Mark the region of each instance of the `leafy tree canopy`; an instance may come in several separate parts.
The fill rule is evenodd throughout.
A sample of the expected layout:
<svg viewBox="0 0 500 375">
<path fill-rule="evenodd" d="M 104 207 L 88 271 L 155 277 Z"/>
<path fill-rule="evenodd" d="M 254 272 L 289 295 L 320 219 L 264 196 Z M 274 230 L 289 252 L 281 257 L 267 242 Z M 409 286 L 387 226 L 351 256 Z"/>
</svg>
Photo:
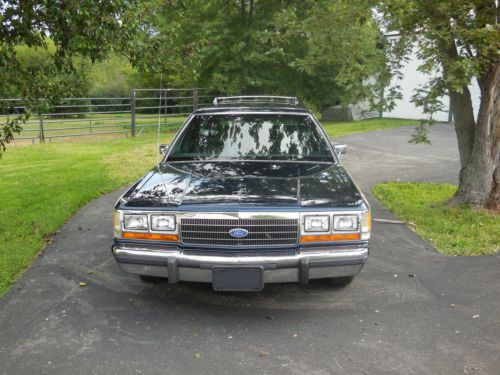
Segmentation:
<svg viewBox="0 0 500 375">
<path fill-rule="evenodd" d="M 149 15 L 142 36 L 136 40 L 130 56 L 131 60 L 141 71 L 153 73 L 164 72 L 170 86 L 192 86 L 207 87 L 232 94 L 247 93 L 286 94 L 297 95 L 317 109 L 333 104 L 354 102 L 371 95 L 376 85 L 384 73 L 385 61 L 383 50 L 379 46 L 380 37 L 378 26 L 373 20 L 370 8 L 366 2 L 295 0 L 264 1 L 260 0 L 217 0 L 213 1 L 193 0 L 181 0 L 163 1 L 154 0 L 150 2 Z"/>
<path fill-rule="evenodd" d="M 75 73 L 73 57 L 77 55 L 88 57 L 92 62 L 102 59 L 114 48 L 127 45 L 138 27 L 138 20 L 135 3 L 127 0 L 97 1 L 91 0 L 12 0 L 6 1 L 0 0 L 0 83 L 0 98 L 8 98 L 20 95 L 29 109 L 24 115 L 7 117 L 0 126 L 0 154 L 5 148 L 5 144 L 12 140 L 15 133 L 21 131 L 21 124 L 31 112 L 41 110 L 63 94 L 68 96 L 68 84 L 61 78 L 60 73 L 71 75 Z M 47 61 L 42 64 L 32 64 L 25 47 L 45 50 Z M 7 102 L 0 102 L 2 112 L 10 113 Z"/>
<path fill-rule="evenodd" d="M 149 0 L 138 2 L 130 0 L 96 1 L 6 1 L 0 0 L 0 78 L 4 84 L 0 88 L 0 98 L 19 97 L 24 98 L 29 111 L 44 111 L 61 96 L 88 95 L 118 96 L 127 94 L 133 85 L 158 86 L 161 72 L 166 86 L 207 87 L 230 94 L 247 93 L 286 94 L 297 95 L 318 111 L 331 104 L 349 103 L 375 95 L 381 82 L 389 79 L 379 32 L 368 2 L 295 0 L 266 1 L 262 0 Z M 0 128 L 0 151 L 20 129 L 25 116 L 13 116 Z M 108 56 L 108 61 L 91 64 Z M 121 54 L 127 55 L 129 62 L 121 58 Z"/>
</svg>

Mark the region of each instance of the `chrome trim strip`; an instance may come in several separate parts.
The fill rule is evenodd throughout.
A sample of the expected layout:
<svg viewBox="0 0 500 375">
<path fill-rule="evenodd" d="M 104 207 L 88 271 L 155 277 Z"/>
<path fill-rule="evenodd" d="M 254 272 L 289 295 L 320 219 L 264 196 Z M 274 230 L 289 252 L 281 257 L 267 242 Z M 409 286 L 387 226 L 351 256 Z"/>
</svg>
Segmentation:
<svg viewBox="0 0 500 375">
<path fill-rule="evenodd" d="M 170 258 L 174 258 L 179 262 L 179 266 L 186 264 L 223 265 L 270 264 L 278 266 L 290 266 L 295 264 L 297 267 L 301 259 L 307 259 L 310 261 L 339 261 L 360 260 L 361 263 L 367 260 L 369 251 L 367 247 L 345 250 L 338 250 L 326 251 L 323 249 L 316 252 L 312 251 L 304 252 L 289 256 L 275 256 L 237 257 L 204 256 L 196 255 L 187 255 L 179 251 L 152 250 L 144 248 L 114 247 L 113 254 L 118 258 L 122 257 L 140 260 L 158 260 L 165 261 Z"/>
</svg>

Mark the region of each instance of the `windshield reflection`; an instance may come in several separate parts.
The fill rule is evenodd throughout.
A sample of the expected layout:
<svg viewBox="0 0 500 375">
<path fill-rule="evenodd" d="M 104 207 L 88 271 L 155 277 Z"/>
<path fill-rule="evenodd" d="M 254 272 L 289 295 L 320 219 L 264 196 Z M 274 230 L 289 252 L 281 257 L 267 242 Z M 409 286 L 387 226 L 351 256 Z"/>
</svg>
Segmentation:
<svg viewBox="0 0 500 375">
<path fill-rule="evenodd" d="M 249 114 L 247 115 L 198 115 L 191 122 L 173 147 L 168 159 L 170 161 L 199 160 L 283 160 L 324 161 L 329 162 L 333 161 L 332 156 L 324 139 L 310 118 L 303 115 Z"/>
</svg>

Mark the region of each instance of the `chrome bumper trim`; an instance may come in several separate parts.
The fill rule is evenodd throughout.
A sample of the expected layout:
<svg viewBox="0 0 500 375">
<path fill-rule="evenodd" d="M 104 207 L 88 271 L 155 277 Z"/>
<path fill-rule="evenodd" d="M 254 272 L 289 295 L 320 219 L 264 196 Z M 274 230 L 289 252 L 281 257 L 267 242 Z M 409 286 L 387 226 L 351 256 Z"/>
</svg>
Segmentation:
<svg viewBox="0 0 500 375">
<path fill-rule="evenodd" d="M 114 245 L 112 249 L 113 254 L 123 271 L 143 275 L 169 278 L 170 283 L 181 281 L 212 282 L 212 267 L 232 265 L 239 266 L 262 266 L 264 270 L 264 283 L 295 282 L 307 283 L 308 279 L 353 276 L 360 272 L 368 257 L 368 247 L 356 247 L 345 249 L 325 248 L 303 251 L 291 256 L 280 256 L 232 257 L 189 255 L 184 254 L 179 250 L 157 250 L 135 247 Z"/>
</svg>

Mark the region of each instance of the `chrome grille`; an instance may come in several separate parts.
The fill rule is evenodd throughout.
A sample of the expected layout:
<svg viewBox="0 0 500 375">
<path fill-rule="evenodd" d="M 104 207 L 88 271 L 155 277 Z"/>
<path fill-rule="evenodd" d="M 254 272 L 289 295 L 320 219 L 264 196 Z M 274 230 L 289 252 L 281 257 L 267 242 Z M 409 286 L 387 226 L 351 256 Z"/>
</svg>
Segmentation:
<svg viewBox="0 0 500 375">
<path fill-rule="evenodd" d="M 196 245 L 237 246 L 293 245 L 297 243 L 298 237 L 298 219 L 237 219 L 181 218 L 180 225 L 181 238 L 183 243 Z M 243 238 L 235 238 L 230 235 L 229 231 L 236 228 L 242 228 L 249 232 L 247 236 Z"/>
</svg>

